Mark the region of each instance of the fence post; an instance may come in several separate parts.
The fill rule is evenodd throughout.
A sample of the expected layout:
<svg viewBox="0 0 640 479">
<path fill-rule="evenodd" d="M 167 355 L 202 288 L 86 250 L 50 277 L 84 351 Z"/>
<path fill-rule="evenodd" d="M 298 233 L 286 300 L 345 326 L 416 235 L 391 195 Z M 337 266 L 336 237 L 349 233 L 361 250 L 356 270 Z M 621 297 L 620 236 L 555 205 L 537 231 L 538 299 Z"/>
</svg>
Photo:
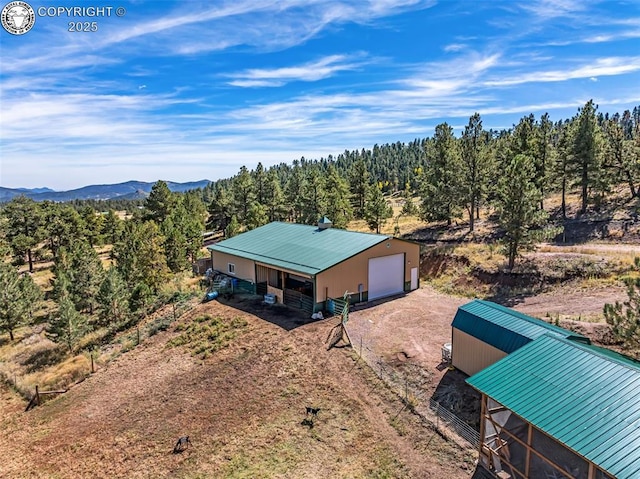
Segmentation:
<svg viewBox="0 0 640 479">
<path fill-rule="evenodd" d="M 40 405 L 40 401 L 39 388 L 37 384 L 35 387 L 35 391 L 36 401 L 37 405 Z"/>
<path fill-rule="evenodd" d="M 92 374 L 95 373 L 94 361 L 93 352 L 93 350 L 90 354 L 91 362 L 91 372 Z"/>
</svg>

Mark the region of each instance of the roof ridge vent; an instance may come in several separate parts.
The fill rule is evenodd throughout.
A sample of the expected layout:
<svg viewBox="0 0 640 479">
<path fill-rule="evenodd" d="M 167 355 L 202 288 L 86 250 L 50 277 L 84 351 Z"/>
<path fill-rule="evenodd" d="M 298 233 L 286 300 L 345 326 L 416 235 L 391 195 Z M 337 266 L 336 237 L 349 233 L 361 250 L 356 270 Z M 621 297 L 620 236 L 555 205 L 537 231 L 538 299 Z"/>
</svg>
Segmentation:
<svg viewBox="0 0 640 479">
<path fill-rule="evenodd" d="M 332 222 L 325 216 L 318 220 L 318 228 L 319 230 L 323 230 L 328 229 L 332 227 Z"/>
</svg>

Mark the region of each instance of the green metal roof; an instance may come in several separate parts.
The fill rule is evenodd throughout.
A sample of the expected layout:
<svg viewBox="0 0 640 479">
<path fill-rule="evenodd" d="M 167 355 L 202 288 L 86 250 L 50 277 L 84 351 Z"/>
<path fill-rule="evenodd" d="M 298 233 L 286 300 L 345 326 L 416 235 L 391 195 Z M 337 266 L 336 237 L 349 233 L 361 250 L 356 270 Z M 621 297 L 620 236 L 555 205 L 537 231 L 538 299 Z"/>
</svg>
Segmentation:
<svg viewBox="0 0 640 479">
<path fill-rule="evenodd" d="M 390 239 L 386 236 L 331 228 L 320 230 L 315 226 L 278 222 L 273 222 L 208 247 L 209 251 L 226 253 L 309 275 L 315 275 L 369 248 Z"/>
<path fill-rule="evenodd" d="M 482 300 L 475 300 L 459 307 L 452 323 L 452 327 L 471 335 L 507 353 L 511 353 L 539 337 L 548 333 L 582 342 L 589 343 L 589 339 L 579 334 L 542 321 L 498 304 Z"/>
<path fill-rule="evenodd" d="M 619 479 L 640 478 L 640 375 L 640 363 L 608 350 L 571 341 L 551 335 L 544 335 L 468 379 L 470 385 L 503 405 L 528 422 Z"/>
</svg>

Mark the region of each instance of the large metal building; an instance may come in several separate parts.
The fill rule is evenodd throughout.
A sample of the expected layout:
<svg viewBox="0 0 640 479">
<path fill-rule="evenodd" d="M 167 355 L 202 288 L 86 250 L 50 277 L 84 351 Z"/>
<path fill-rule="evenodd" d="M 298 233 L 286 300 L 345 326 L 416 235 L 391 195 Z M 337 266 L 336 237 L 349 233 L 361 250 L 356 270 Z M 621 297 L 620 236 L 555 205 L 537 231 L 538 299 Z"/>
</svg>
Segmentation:
<svg viewBox="0 0 640 479">
<path fill-rule="evenodd" d="M 561 337 L 589 344 L 589 339 L 579 334 L 572 332 L 491 302 L 482 300 L 476 300 L 459 307 L 452 324 L 452 366 L 469 375 L 473 375 L 541 336 L 549 333 Z"/>
<path fill-rule="evenodd" d="M 480 463 L 500 478 L 638 479 L 640 475 L 640 363 L 611 351 L 563 338 L 548 332 L 468 379 L 468 383 L 482 394 Z"/>
<path fill-rule="evenodd" d="M 211 251 L 213 269 L 251 284 L 257 294 L 269 293 L 276 296 L 279 302 L 304 309 L 310 312 L 326 309 L 331 299 L 342 298 L 346 291 L 350 294 L 352 302 L 369 301 L 417 289 L 419 285 L 419 244 L 384 235 L 355 232 L 332 228 L 330 222 L 324 217 L 317 226 L 278 222 L 271 223 L 207 247 Z"/>
</svg>

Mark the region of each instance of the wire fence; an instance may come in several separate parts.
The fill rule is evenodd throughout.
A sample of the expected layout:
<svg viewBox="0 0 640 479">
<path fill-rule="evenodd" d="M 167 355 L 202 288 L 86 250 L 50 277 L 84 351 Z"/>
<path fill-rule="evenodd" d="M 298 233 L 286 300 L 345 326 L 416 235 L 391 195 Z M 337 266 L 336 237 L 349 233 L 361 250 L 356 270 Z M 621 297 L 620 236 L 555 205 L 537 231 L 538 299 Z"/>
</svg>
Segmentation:
<svg viewBox="0 0 640 479">
<path fill-rule="evenodd" d="M 479 432 L 438 402 L 427 396 L 431 382 L 433 378 L 433 373 L 419 365 L 399 358 L 396 365 L 392 365 L 376 353 L 375 340 L 371 331 L 372 324 L 369 320 L 350 321 L 345 325 L 353 347 L 360 358 L 366 362 L 383 382 L 402 399 L 405 404 L 429 422 L 442 434 L 450 438 L 463 447 L 478 447 L 480 443 Z"/>
</svg>

